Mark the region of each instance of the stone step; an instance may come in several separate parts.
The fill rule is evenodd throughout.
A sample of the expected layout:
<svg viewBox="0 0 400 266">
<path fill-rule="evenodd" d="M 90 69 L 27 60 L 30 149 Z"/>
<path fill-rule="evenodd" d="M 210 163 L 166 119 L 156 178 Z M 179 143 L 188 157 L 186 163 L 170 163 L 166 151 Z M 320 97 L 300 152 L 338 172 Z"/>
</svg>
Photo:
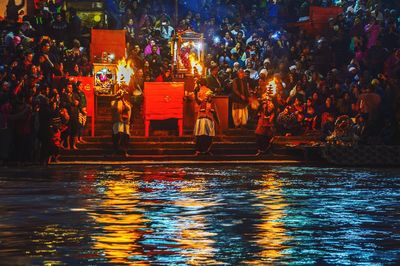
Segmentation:
<svg viewBox="0 0 400 266">
<path fill-rule="evenodd" d="M 112 126 L 107 127 L 101 128 L 96 128 L 95 131 L 95 136 L 110 135 L 112 131 Z M 130 132 L 131 136 L 144 136 L 145 132 L 145 131 L 144 127 L 136 127 L 134 126 L 130 128 Z M 170 136 L 178 136 L 178 131 L 176 131 L 168 133 L 158 134 L 158 135 L 153 133 L 151 129 L 150 131 L 150 135 L 155 136 L 163 136 L 161 135 Z"/>
<path fill-rule="evenodd" d="M 112 118 L 110 117 L 100 117 L 102 118 L 98 117 L 100 118 L 96 118 L 95 124 L 98 125 L 108 124 L 112 124 Z M 144 119 L 136 119 L 135 117 L 134 122 L 138 124 L 139 124 L 143 123 L 144 125 Z"/>
<path fill-rule="evenodd" d="M 142 135 L 131 135 L 129 139 L 130 142 L 135 143 L 142 142 L 146 143 L 151 142 L 183 142 L 194 141 L 195 137 L 191 134 L 189 135 L 184 135 L 180 137 L 178 136 L 153 136 L 145 137 Z M 241 142 L 255 142 L 255 135 L 230 136 L 222 135 L 218 135 L 213 138 L 213 142 L 226 142 L 230 143 Z M 98 142 L 112 142 L 111 130 L 109 130 L 107 133 L 109 134 L 97 135 L 94 137 L 84 137 L 85 141 L 97 143 Z"/>
<path fill-rule="evenodd" d="M 130 144 L 128 148 L 128 153 L 133 155 L 142 156 L 165 155 L 171 155 L 175 156 L 182 155 L 190 155 L 194 153 L 194 144 L 189 144 L 177 147 L 166 146 L 162 146 L 155 144 L 146 146 L 142 144 L 138 145 Z M 110 143 L 100 145 L 78 146 L 80 150 L 62 150 L 61 153 L 64 156 L 80 157 L 91 156 L 106 156 L 113 153 L 113 149 Z M 212 152 L 216 155 L 226 156 L 235 155 L 252 155 L 256 153 L 256 146 L 253 142 L 251 145 L 232 145 L 221 143 L 216 143 L 212 148 Z M 277 145 L 273 145 L 271 152 L 277 156 L 293 156 L 297 158 L 303 158 L 306 154 L 304 150 L 286 146 Z M 312 152 L 306 155 L 317 160 L 320 155 L 319 153 Z"/>
<path fill-rule="evenodd" d="M 112 128 L 113 124 L 113 123 L 109 122 L 111 123 L 105 123 L 97 124 L 95 125 L 95 129 L 100 130 L 108 129 Z M 136 128 L 144 128 L 144 124 L 134 123 L 133 122 L 133 127 Z"/>
<path fill-rule="evenodd" d="M 194 147 L 180 148 L 134 148 L 130 146 L 127 151 L 129 154 L 140 155 L 189 155 L 194 153 Z M 87 155 L 103 155 L 112 154 L 112 147 L 98 147 L 96 148 L 85 149 L 71 150 L 62 150 L 61 153 L 63 155 L 80 156 Z M 216 148 L 212 147 L 212 152 L 217 155 L 246 154 L 255 154 L 256 151 L 255 147 L 243 148 L 245 147 L 221 148 Z"/>
<path fill-rule="evenodd" d="M 111 126 L 107 128 L 95 129 L 95 136 L 101 136 L 106 135 L 111 136 L 112 132 L 112 128 Z M 130 129 L 130 132 L 131 136 L 143 136 L 145 135 L 145 131 L 144 128 L 136 128 L 134 127 Z M 162 135 L 171 136 L 178 136 L 178 132 L 174 132 L 172 133 L 164 134 Z M 155 136 L 150 130 L 151 134 L 149 134 Z"/>
<path fill-rule="evenodd" d="M 192 131 L 185 131 L 183 136 L 177 136 L 177 131 L 167 132 L 172 135 L 151 135 L 148 137 L 144 137 L 144 131 L 140 129 L 135 129 L 131 131 L 130 140 L 136 142 L 178 142 L 193 141 L 195 137 L 192 135 Z M 274 136 L 274 143 L 278 143 L 282 145 L 287 145 L 310 144 L 320 143 L 319 137 L 305 136 L 295 136 L 291 137 L 279 136 Z M 213 138 L 215 142 L 221 141 L 228 142 L 255 142 L 255 137 L 254 133 L 247 133 L 249 134 L 235 135 L 218 135 Z M 100 134 L 96 133 L 95 137 L 85 136 L 84 139 L 89 142 L 98 142 L 111 141 L 111 128 L 104 131 Z"/>
<path fill-rule="evenodd" d="M 86 155 L 88 156 L 62 155 L 61 157 L 61 161 L 105 161 L 103 160 L 112 161 L 175 161 L 180 160 L 201 161 L 205 160 L 210 161 L 239 161 L 244 160 L 248 161 L 269 160 L 283 161 L 288 160 L 294 160 L 299 161 L 303 159 L 299 157 L 284 155 L 268 154 L 257 156 L 254 154 L 242 154 L 222 155 L 218 155 L 214 153 L 214 155 L 204 155 L 196 156 L 192 153 L 187 155 L 129 155 L 127 158 L 122 156 L 112 156 L 111 154 L 105 155 Z"/>
<path fill-rule="evenodd" d="M 178 130 L 162 130 L 150 128 L 150 136 L 174 136 L 179 137 L 178 134 Z M 240 132 L 236 131 L 232 132 L 229 130 L 225 130 L 227 131 L 222 132 L 222 134 L 228 137 L 251 136 L 255 137 L 254 136 L 254 131 L 250 130 L 248 130 Z M 112 129 L 112 125 L 110 124 L 105 126 L 99 127 L 95 126 L 95 136 L 109 135 Z M 134 124 L 132 128 L 131 129 L 131 135 L 138 136 L 144 136 L 144 125 L 140 125 Z M 184 129 L 184 135 L 192 135 L 193 133 L 193 129 Z"/>
<path fill-rule="evenodd" d="M 156 137 L 160 137 L 164 136 L 169 137 L 179 137 L 178 131 L 165 131 L 161 133 L 160 132 L 156 133 L 153 132 L 155 131 L 150 130 L 150 136 Z M 144 138 L 145 132 L 144 128 L 137 128 L 133 127 L 130 132 L 131 136 L 143 136 Z M 111 136 L 112 127 L 107 128 L 109 129 L 103 129 L 95 130 L 95 135 L 107 135 Z M 188 132 L 184 132 L 184 135 L 191 135 L 192 131 L 186 131 Z"/>
<path fill-rule="evenodd" d="M 145 148 L 150 149 L 171 149 L 188 148 L 193 149 L 195 145 L 194 141 L 174 142 L 138 142 L 130 141 L 129 148 L 134 149 L 141 149 Z M 250 148 L 255 149 L 257 143 L 251 142 L 213 142 L 213 148 L 224 148 L 228 149 L 233 148 Z M 105 141 L 103 142 L 89 142 L 85 144 L 78 144 L 78 148 L 82 150 L 99 148 L 106 149 L 112 149 L 112 145 L 111 141 Z"/>
<path fill-rule="evenodd" d="M 98 113 L 95 118 L 96 120 L 96 122 L 98 122 L 102 120 L 106 119 L 111 121 L 112 117 L 112 114 L 110 113 Z M 135 115 L 134 113 L 133 118 L 136 120 L 140 121 L 140 120 L 144 121 L 144 117 L 141 115 Z"/>
</svg>

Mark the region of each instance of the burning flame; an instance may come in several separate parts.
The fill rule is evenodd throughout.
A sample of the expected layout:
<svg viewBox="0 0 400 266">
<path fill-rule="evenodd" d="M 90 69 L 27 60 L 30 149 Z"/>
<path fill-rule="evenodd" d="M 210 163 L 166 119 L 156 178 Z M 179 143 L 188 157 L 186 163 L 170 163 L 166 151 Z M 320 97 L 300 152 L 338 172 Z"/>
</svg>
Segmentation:
<svg viewBox="0 0 400 266">
<path fill-rule="evenodd" d="M 279 79 L 275 77 L 271 79 L 270 79 L 266 85 L 266 89 L 264 95 L 263 93 L 262 98 L 266 99 L 270 99 L 272 97 L 276 95 L 277 91 L 281 89 L 281 83 Z"/>
<path fill-rule="evenodd" d="M 117 68 L 117 81 L 118 85 L 125 84 L 125 85 L 129 85 L 131 77 L 134 73 L 132 66 L 133 65 L 131 60 L 126 60 L 125 57 L 118 61 Z"/>
<path fill-rule="evenodd" d="M 268 82 L 267 87 L 267 94 L 271 96 L 274 96 L 277 92 L 277 90 L 278 82 L 276 78 L 274 78 Z"/>
<path fill-rule="evenodd" d="M 191 54 L 189 57 L 189 59 L 191 66 L 191 70 L 192 74 L 197 74 L 201 75 L 203 70 L 203 67 L 199 61 L 197 60 L 195 55 Z"/>
</svg>

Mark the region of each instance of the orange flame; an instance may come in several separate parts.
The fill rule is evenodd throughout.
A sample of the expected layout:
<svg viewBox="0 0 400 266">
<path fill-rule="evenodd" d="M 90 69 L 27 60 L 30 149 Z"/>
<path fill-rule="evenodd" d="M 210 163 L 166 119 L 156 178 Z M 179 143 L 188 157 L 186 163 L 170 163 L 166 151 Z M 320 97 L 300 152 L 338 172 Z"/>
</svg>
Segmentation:
<svg viewBox="0 0 400 266">
<path fill-rule="evenodd" d="M 274 96 L 277 92 L 278 80 L 275 78 L 274 78 L 270 80 L 267 85 L 267 94 L 271 96 Z"/>
<path fill-rule="evenodd" d="M 203 70 L 203 67 L 200 62 L 196 59 L 195 55 L 191 54 L 189 57 L 189 59 L 191 66 L 191 70 L 192 74 L 195 74 L 197 70 L 197 72 L 200 76 L 201 75 Z"/>
<path fill-rule="evenodd" d="M 122 84 L 129 85 L 131 77 L 134 73 L 132 66 L 133 65 L 131 60 L 126 60 L 125 57 L 118 61 L 117 66 L 117 84 L 120 85 Z"/>
</svg>

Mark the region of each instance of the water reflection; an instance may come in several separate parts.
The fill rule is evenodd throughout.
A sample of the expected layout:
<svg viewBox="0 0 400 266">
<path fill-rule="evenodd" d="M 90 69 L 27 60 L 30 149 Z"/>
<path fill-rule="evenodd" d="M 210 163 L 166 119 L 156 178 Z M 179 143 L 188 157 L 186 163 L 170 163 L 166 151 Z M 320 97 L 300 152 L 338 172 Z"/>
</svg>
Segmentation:
<svg viewBox="0 0 400 266">
<path fill-rule="evenodd" d="M 286 254 L 283 253 L 287 247 L 284 243 L 290 239 L 286 232 L 285 225 L 282 220 L 285 216 L 285 210 L 288 205 L 285 199 L 283 189 L 283 182 L 281 181 L 276 173 L 264 173 L 258 184 L 261 187 L 253 193 L 256 195 L 260 202 L 252 205 L 255 207 L 259 207 L 260 218 L 258 223 L 256 226 L 257 230 L 257 234 L 254 235 L 255 241 L 262 250 L 256 253 L 257 260 L 252 260 L 247 263 L 258 265 L 268 262 L 270 263 L 277 260 Z"/>
<path fill-rule="evenodd" d="M 134 179 L 129 179 L 125 180 L 108 180 L 102 181 L 98 187 L 98 195 L 100 199 L 97 203 L 98 205 L 91 211 L 88 214 L 95 222 L 99 229 L 93 236 L 93 249 L 98 250 L 101 255 L 107 258 L 110 263 L 138 265 L 147 263 L 143 260 L 136 260 L 130 261 L 129 258 L 140 258 L 143 254 L 143 248 L 139 242 L 143 235 L 149 233 L 144 230 L 144 225 L 147 221 L 143 215 L 143 211 L 138 206 L 140 199 L 139 191 L 137 183 Z"/>
<path fill-rule="evenodd" d="M 222 167 L 172 167 L 151 166 L 134 168 L 122 167 L 71 169 L 62 173 L 58 170 L 24 172 L 0 173 L 0 251 L 1 265 L 206 265 L 244 265 L 309 264 L 380 265 L 395 264 L 399 256 L 400 234 L 397 230 L 400 226 L 400 176 L 399 171 L 331 169 L 315 168 L 248 166 L 230 168 Z"/>
<path fill-rule="evenodd" d="M 215 241 L 211 238 L 217 234 L 209 231 L 208 232 L 210 225 L 204 214 L 205 210 L 219 204 L 211 199 L 206 201 L 197 199 L 192 196 L 197 194 L 196 193 L 201 192 L 206 190 L 204 184 L 206 184 L 206 180 L 204 177 L 196 178 L 196 183 L 189 187 L 182 187 L 180 190 L 182 197 L 174 202 L 175 205 L 183 209 L 184 209 L 185 215 L 179 216 L 178 221 L 179 229 L 181 233 L 177 240 L 182 249 L 182 254 L 186 259 L 186 264 L 191 265 L 212 265 L 223 264 L 214 259 L 215 255 L 218 251 L 215 247 Z"/>
</svg>

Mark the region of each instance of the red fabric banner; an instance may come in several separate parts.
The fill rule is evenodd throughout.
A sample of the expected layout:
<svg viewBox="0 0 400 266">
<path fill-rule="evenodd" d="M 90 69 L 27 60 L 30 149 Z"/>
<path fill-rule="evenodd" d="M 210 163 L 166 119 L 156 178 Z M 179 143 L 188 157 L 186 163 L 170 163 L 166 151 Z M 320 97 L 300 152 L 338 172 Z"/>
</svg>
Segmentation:
<svg viewBox="0 0 400 266">
<path fill-rule="evenodd" d="M 325 8 L 314 6 L 310 6 L 309 20 L 301 22 L 293 23 L 289 24 L 289 26 L 299 27 L 307 31 L 307 33 L 315 35 L 320 34 L 327 28 L 328 24 L 330 18 L 336 18 L 336 16 L 342 13 L 343 9 L 340 7 L 331 7 Z"/>
<path fill-rule="evenodd" d="M 145 116 L 147 120 L 161 120 L 174 118 L 181 119 L 183 118 L 183 107 L 184 87 L 184 83 L 180 82 L 146 82 L 144 88 L 144 108 Z"/>
<path fill-rule="evenodd" d="M 313 32 L 316 34 L 322 33 L 327 26 L 330 18 L 335 18 L 344 11 L 341 7 L 337 7 L 321 8 L 322 7 L 311 6 L 310 9 L 310 20 L 312 24 Z"/>
<path fill-rule="evenodd" d="M 316 24 L 321 23 L 328 23 L 329 19 L 332 18 L 336 18 L 336 16 L 342 13 L 343 9 L 340 7 L 330 7 L 326 8 L 314 6 L 310 6 L 310 12 L 309 14 L 311 22 Z"/>
<path fill-rule="evenodd" d="M 174 118 L 178 120 L 179 136 L 182 136 L 183 132 L 183 108 L 184 86 L 184 82 L 145 82 L 144 87 L 144 103 L 145 125 L 145 136 L 149 137 L 150 120 L 161 120 L 170 119 Z"/>
<path fill-rule="evenodd" d="M 94 59 L 95 56 L 101 58 L 103 52 L 112 53 L 115 55 L 115 60 L 121 59 L 125 56 L 126 46 L 126 35 L 125 30 L 107 30 L 91 29 L 91 33 L 90 56 L 91 62 L 95 62 Z"/>
</svg>

